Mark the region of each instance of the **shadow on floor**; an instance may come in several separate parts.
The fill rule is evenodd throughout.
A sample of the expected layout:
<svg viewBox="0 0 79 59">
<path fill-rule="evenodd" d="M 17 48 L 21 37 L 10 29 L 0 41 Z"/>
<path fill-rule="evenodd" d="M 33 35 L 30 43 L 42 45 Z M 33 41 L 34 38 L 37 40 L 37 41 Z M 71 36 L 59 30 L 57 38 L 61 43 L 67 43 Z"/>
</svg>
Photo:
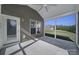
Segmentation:
<svg viewBox="0 0 79 59">
<path fill-rule="evenodd" d="M 40 39 L 46 42 L 59 47 L 64 49 L 68 51 L 69 54 L 74 55 L 79 54 L 79 51 L 75 43 L 72 43 L 74 42 L 64 40 L 58 39 L 53 38 L 45 36 L 46 37 L 37 38 Z"/>
</svg>

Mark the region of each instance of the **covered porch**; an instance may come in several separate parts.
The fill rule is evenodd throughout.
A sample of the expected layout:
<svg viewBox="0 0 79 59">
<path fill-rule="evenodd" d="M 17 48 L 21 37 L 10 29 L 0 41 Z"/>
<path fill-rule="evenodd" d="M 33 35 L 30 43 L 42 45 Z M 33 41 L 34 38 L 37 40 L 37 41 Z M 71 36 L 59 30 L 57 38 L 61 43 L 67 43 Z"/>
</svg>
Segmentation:
<svg viewBox="0 0 79 59">
<path fill-rule="evenodd" d="M 77 49 L 76 44 L 72 42 L 59 39 L 57 39 L 45 36 L 46 37 L 37 38 L 39 39 L 35 41 L 33 40 L 29 40 L 25 42 L 16 44 L 12 46 L 4 48 L 0 51 L 1 53 L 0 54 L 2 54 L 6 55 L 4 54 L 9 55 L 78 55 L 79 54 L 79 50 Z"/>
<path fill-rule="evenodd" d="M 76 10 L 77 6 L 77 5 L 11 5 L 13 6 L 9 5 L 3 5 L 3 9 L 2 14 L 8 14 L 8 16 L 12 15 L 12 17 L 10 17 L 11 21 L 12 19 L 16 20 L 17 25 L 16 26 L 17 30 L 16 31 L 16 36 L 17 40 L 15 40 L 14 39 L 16 38 L 13 38 L 12 41 L 13 39 L 15 41 L 10 42 L 9 41 L 10 39 L 8 40 L 7 39 L 9 38 L 5 37 L 7 38 L 2 38 L 4 37 L 7 36 L 7 32 L 8 31 L 4 31 L 6 32 L 6 34 L 5 33 L 2 34 L 5 34 L 4 36 L 2 37 L 0 45 L 1 44 L 2 44 L 1 47 L 0 51 L 0 55 L 77 55 L 79 54 L 78 45 L 79 47 L 78 31 L 79 31 L 78 28 L 78 21 L 79 23 L 78 18 L 79 14 L 77 8 Z M 45 36 L 45 28 L 44 24 L 45 20 L 49 19 L 53 19 L 61 17 L 72 14 L 76 13 L 74 14 L 76 14 L 76 29 L 75 31 L 76 35 L 75 42 L 69 41 L 67 41 L 63 39 L 59 39 L 56 37 L 56 23 L 55 26 L 55 36 L 53 37 L 51 37 Z M 3 30 L 4 29 L 6 30 L 7 27 L 6 24 L 5 27 L 3 26 L 4 27 L 2 30 L 1 28 L 1 33 Z M 8 18 L 2 17 L 4 18 L 0 20 L 6 19 L 5 20 L 9 19 L 9 16 Z M 6 40 L 6 44 L 5 42 L 3 42 L 4 40 L 2 39 L 6 39 Z M 18 10 L 17 6 L 18 7 L 19 6 L 19 12 Z M 67 8 L 64 8 L 65 6 Z M 4 24 L 2 23 L 1 23 L 2 25 Z M 15 18 L 18 17 L 20 18 Z M 40 6 L 40 10 L 39 8 Z M 61 8 L 62 6 L 63 8 Z M 8 44 L 7 42 L 9 42 Z"/>
</svg>

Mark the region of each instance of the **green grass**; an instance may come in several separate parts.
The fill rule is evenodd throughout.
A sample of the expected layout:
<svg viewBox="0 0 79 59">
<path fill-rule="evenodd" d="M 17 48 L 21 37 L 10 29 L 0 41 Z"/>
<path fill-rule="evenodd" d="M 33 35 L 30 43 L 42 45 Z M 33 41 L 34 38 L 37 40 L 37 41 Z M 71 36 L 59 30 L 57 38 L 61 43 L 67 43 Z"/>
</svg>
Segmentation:
<svg viewBox="0 0 79 59">
<path fill-rule="evenodd" d="M 71 32 L 60 30 L 56 30 L 57 35 L 63 36 L 66 37 L 64 36 L 68 37 L 73 41 L 77 40 L 76 39 L 76 34 Z M 45 33 L 54 34 L 56 32 L 53 30 L 45 30 Z"/>
</svg>

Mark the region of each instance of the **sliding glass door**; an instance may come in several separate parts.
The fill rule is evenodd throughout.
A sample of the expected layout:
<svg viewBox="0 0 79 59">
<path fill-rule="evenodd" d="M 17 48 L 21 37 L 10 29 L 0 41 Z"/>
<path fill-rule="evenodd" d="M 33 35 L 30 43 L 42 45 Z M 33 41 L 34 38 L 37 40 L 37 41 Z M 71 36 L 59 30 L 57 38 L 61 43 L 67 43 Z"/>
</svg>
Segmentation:
<svg viewBox="0 0 79 59">
<path fill-rule="evenodd" d="M 36 34 L 36 21 L 35 20 L 31 20 L 31 34 Z"/>
<path fill-rule="evenodd" d="M 31 20 L 30 24 L 31 22 L 31 34 L 34 35 L 42 33 L 41 32 L 41 21 L 33 20 Z"/>
</svg>

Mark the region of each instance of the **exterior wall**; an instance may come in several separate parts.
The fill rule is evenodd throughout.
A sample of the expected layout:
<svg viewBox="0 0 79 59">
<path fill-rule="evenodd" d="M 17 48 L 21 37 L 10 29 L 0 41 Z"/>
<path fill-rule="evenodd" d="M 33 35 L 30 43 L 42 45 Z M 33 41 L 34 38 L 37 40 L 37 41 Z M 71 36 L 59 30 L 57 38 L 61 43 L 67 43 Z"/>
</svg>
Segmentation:
<svg viewBox="0 0 79 59">
<path fill-rule="evenodd" d="M 2 29 L 3 31 L 2 24 L 2 16 L 0 14 L 0 50 L 2 46 L 2 38 L 3 40 L 2 34 L 3 36 Z"/>
<path fill-rule="evenodd" d="M 29 32 L 30 32 L 30 19 L 37 20 L 41 21 L 42 23 L 42 30 L 41 34 L 37 34 L 36 37 L 39 37 L 44 35 L 44 23 L 43 19 L 38 13 L 38 12 L 29 7 L 24 5 L 10 4 L 4 4 L 3 6 L 2 4 L 2 9 L 1 13 L 4 14 L 10 15 L 18 17 L 20 17 L 20 20 L 21 24 L 20 22 L 21 27 L 25 29 Z"/>
<path fill-rule="evenodd" d="M 1 4 L 0 7 L 0 50 L 2 46 L 2 22 L 1 11 Z"/>
</svg>

